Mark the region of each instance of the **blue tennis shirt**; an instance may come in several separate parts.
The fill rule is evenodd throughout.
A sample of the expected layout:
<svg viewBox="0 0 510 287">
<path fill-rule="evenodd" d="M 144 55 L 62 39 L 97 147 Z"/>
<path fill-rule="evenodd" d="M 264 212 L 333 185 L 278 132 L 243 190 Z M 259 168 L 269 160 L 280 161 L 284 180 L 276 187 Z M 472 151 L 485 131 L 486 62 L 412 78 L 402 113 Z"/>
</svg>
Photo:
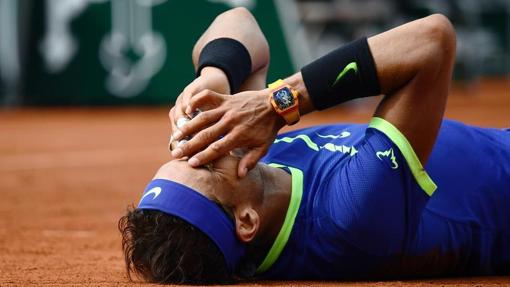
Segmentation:
<svg viewBox="0 0 510 287">
<path fill-rule="evenodd" d="M 369 125 L 345 124 L 318 126 L 279 135 L 262 161 L 275 167 L 284 168 L 292 174 L 292 195 L 284 224 L 271 250 L 257 271 L 260 278 L 277 279 L 344 279 L 362 277 L 418 276 L 510 273 L 510 131 L 474 127 L 447 120 L 443 121 L 436 144 L 425 168 L 420 163 L 410 144 L 394 126 L 381 118 L 374 118 Z"/>
</svg>

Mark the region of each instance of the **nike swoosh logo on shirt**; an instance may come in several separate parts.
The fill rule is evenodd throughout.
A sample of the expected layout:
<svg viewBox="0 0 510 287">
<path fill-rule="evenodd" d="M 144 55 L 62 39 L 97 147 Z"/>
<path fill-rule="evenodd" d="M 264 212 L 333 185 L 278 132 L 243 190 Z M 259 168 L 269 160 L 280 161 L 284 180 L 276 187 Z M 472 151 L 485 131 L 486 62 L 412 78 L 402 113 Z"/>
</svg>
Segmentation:
<svg viewBox="0 0 510 287">
<path fill-rule="evenodd" d="M 339 80 L 340 81 L 349 71 L 353 70 L 356 74 L 358 71 L 358 67 L 356 62 L 352 62 L 348 64 L 344 67 L 344 68 L 337 76 L 335 81 L 332 86 L 335 86 Z"/>
</svg>

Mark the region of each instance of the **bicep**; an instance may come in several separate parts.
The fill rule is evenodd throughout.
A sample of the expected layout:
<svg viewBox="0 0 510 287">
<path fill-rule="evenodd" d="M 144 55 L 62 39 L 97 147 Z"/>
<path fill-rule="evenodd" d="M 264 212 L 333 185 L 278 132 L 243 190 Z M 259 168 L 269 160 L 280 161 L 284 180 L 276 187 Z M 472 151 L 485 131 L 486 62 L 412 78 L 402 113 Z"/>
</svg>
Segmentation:
<svg viewBox="0 0 510 287">
<path fill-rule="evenodd" d="M 415 150 L 420 160 L 424 165 L 430 154 L 442 121 L 450 84 L 455 54 L 455 31 L 446 17 L 439 15 L 433 15 L 422 19 L 414 21 L 368 39 L 369 45 L 373 55 L 382 91 L 386 96 L 382 101 L 376 111 L 374 116 L 382 118 L 391 123 L 401 131 L 409 141 Z"/>
<path fill-rule="evenodd" d="M 449 93 L 447 88 L 441 89 L 437 86 L 432 88 L 429 86 L 440 85 L 431 78 L 428 82 L 424 74 L 422 79 L 420 75 L 415 78 L 407 85 L 390 96 L 385 96 L 374 113 L 374 117 L 382 118 L 394 125 L 400 131 L 404 134 L 414 149 L 422 164 L 426 163 L 434 145 L 442 120 L 447 97 L 445 93 Z M 446 82 L 441 85 L 447 85 Z"/>
</svg>

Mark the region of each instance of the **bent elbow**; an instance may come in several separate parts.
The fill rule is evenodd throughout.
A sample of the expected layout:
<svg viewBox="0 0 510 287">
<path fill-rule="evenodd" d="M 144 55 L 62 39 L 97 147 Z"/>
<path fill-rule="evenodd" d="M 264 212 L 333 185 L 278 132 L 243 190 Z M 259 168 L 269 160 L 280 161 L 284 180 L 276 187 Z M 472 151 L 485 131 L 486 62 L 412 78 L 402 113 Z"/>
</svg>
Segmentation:
<svg viewBox="0 0 510 287">
<path fill-rule="evenodd" d="M 236 19 L 240 19 L 253 21 L 255 19 L 252 13 L 247 8 L 243 7 L 238 7 L 231 9 L 221 14 L 220 15 L 220 16 L 231 17 L 235 17 Z"/>
<path fill-rule="evenodd" d="M 424 32 L 426 36 L 430 43 L 434 45 L 434 48 L 438 56 L 445 61 L 452 62 L 455 56 L 456 46 L 456 37 L 455 30 L 452 24 L 447 17 L 441 14 L 434 14 L 423 19 L 424 21 Z"/>
</svg>

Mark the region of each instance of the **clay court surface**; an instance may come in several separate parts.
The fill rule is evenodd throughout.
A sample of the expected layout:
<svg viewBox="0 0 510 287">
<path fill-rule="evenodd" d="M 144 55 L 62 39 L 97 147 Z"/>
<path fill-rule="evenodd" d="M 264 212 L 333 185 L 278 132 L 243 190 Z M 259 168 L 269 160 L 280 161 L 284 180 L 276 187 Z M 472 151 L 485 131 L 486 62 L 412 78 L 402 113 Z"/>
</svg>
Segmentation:
<svg viewBox="0 0 510 287">
<path fill-rule="evenodd" d="M 12 109 L 0 111 L 0 246 L 0 286 L 54 285 L 121 286 L 131 284 L 125 275 L 117 225 L 117 221 L 130 203 L 137 203 L 140 194 L 159 166 L 169 158 L 166 147 L 169 134 L 167 114 L 168 107 L 150 108 L 32 108 Z M 453 89 L 447 109 L 447 117 L 482 126 L 499 127 L 510 127 L 510 81 L 486 80 L 468 87 Z M 510 286 L 510 277 L 479 277 L 475 278 L 423 279 L 407 281 L 373 282 L 258 282 L 254 285 L 308 285 L 381 286 Z M 304 118 L 295 128 L 326 122 L 368 122 L 377 100 L 371 99 L 362 104 L 356 103 L 326 112 L 321 115 L 313 114 Z"/>
</svg>

